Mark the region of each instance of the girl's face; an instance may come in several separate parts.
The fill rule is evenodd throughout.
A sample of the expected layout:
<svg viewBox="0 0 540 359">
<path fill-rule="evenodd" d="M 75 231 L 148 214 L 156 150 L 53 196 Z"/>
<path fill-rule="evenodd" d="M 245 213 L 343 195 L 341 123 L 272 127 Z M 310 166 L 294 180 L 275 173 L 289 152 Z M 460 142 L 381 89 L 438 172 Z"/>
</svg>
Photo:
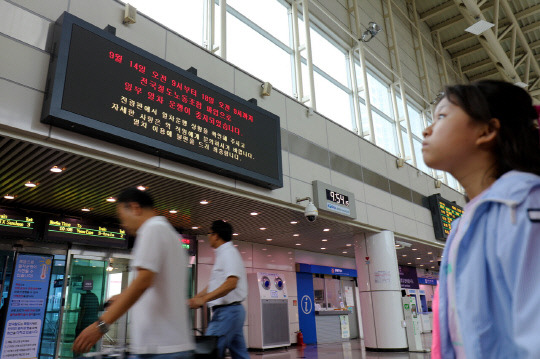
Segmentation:
<svg viewBox="0 0 540 359">
<path fill-rule="evenodd" d="M 427 165 L 432 168 L 449 172 L 455 176 L 461 167 L 465 168 L 472 156 L 478 149 L 476 142 L 480 128 L 478 124 L 474 123 L 468 114 L 458 106 L 450 102 L 447 98 L 443 98 L 436 107 L 434 114 L 433 123 L 423 131 L 424 140 L 422 146 L 422 151 L 424 160 Z"/>
</svg>

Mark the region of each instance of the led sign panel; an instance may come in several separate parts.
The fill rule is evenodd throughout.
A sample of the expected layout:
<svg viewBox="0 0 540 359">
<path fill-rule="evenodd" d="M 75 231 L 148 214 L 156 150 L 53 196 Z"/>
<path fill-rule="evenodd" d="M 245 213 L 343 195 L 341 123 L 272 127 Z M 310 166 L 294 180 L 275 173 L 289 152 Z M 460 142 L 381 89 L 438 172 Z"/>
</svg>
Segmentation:
<svg viewBox="0 0 540 359">
<path fill-rule="evenodd" d="M 317 180 L 312 182 L 313 188 L 313 203 L 318 209 L 340 215 L 352 218 L 356 218 L 355 198 L 353 193 L 333 186 Z"/>
<path fill-rule="evenodd" d="M 49 218 L 46 224 L 46 240 L 53 241 L 76 243 L 104 247 L 109 247 L 128 248 L 128 243 L 125 231 L 117 226 L 113 226 L 94 224 L 83 220 L 70 218 L 56 219 Z"/>
<path fill-rule="evenodd" d="M 55 36 L 58 44 L 50 72 L 51 84 L 44 106 L 42 122 L 103 139 L 149 153 L 185 163 L 269 188 L 283 187 L 281 161 L 280 124 L 279 117 L 139 48 L 68 13 L 64 13 L 61 27 Z"/>
<path fill-rule="evenodd" d="M 459 217 L 463 214 L 463 209 L 454 203 L 442 198 L 439 194 L 435 194 L 428 197 L 429 206 L 432 216 L 435 234 L 435 238 L 439 240 L 446 240 L 451 230 L 451 224 L 453 220 Z"/>
<path fill-rule="evenodd" d="M 31 238 L 35 238 L 36 234 L 35 225 L 36 227 L 35 216 L 32 214 L 27 214 L 20 212 L 8 209 L 4 209 L 0 208 L 0 237 L 9 236 L 13 236 Z"/>
</svg>

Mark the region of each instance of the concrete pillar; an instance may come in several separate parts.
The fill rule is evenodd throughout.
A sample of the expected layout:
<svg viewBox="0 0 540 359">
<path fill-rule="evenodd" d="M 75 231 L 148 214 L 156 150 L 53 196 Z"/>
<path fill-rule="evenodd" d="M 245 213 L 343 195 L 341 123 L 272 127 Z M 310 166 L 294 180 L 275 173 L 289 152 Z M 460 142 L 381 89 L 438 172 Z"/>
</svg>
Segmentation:
<svg viewBox="0 0 540 359">
<path fill-rule="evenodd" d="M 401 289 L 393 231 L 384 231 L 376 234 L 363 234 L 355 236 L 355 253 L 358 276 L 358 286 L 360 294 L 360 303 L 365 345 L 366 350 L 379 351 L 407 351 L 408 348 L 401 302 Z"/>
</svg>

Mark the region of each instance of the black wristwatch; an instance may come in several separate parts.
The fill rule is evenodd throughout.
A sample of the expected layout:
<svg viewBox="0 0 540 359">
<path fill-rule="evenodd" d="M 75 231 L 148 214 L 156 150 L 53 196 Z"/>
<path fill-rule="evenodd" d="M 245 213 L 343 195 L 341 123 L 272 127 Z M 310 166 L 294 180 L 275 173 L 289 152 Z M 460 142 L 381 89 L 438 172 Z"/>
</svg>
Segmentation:
<svg viewBox="0 0 540 359">
<path fill-rule="evenodd" d="M 99 320 L 97 326 L 97 327 L 100 332 L 100 333 L 105 334 L 109 331 L 110 327 L 107 323 L 101 320 Z"/>
</svg>

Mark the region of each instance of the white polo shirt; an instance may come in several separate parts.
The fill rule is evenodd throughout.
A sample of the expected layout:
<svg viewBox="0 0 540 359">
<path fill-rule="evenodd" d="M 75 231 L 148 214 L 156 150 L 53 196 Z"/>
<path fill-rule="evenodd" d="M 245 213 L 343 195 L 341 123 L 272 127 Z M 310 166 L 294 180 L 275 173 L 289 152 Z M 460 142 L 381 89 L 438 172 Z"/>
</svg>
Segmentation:
<svg viewBox="0 0 540 359">
<path fill-rule="evenodd" d="M 187 255 L 181 244 L 181 237 L 172 226 L 164 217 L 156 216 L 147 220 L 138 230 L 133 252 L 133 259 L 130 266 L 135 270 L 137 267 L 146 269 L 155 273 L 153 284 L 148 288 L 131 309 L 130 330 L 132 338 L 130 348 L 131 352 L 135 354 L 162 354 L 193 350 L 194 346 L 188 313 L 187 295 L 188 269 L 188 260 Z"/>
<path fill-rule="evenodd" d="M 238 278 L 237 287 L 233 290 L 223 297 L 208 302 L 208 306 L 212 307 L 216 305 L 222 305 L 242 301 L 247 297 L 247 279 L 246 272 L 243 260 L 237 248 L 233 245 L 232 241 L 228 241 L 215 249 L 215 263 L 212 269 L 207 291 L 209 293 L 221 286 L 229 276 L 234 276 Z"/>
</svg>

